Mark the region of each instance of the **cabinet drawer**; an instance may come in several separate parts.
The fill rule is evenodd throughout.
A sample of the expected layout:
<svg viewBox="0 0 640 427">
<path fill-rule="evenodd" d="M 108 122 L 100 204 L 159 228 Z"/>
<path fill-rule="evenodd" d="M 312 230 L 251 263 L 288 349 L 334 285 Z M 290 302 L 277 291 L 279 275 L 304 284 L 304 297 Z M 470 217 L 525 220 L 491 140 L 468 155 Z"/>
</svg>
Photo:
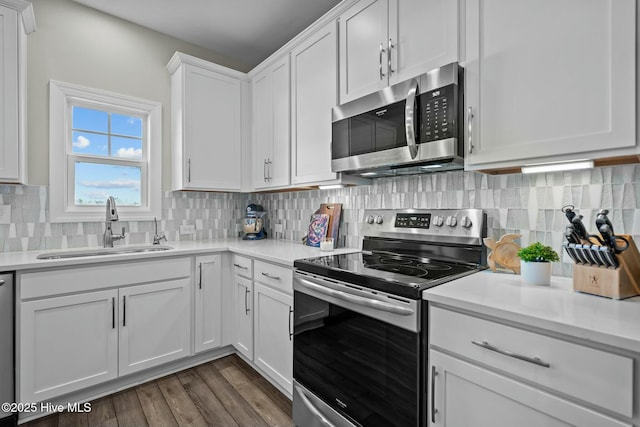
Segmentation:
<svg viewBox="0 0 640 427">
<path fill-rule="evenodd" d="M 285 292 L 291 294 L 293 291 L 292 285 L 293 271 L 286 267 L 271 264 L 256 260 L 254 265 L 255 269 L 255 280 L 264 284 L 266 284 Z"/>
<path fill-rule="evenodd" d="M 253 279 L 253 262 L 251 258 L 244 257 L 239 255 L 234 255 L 232 261 L 232 267 L 235 274 L 241 276 L 251 279 Z"/>
<path fill-rule="evenodd" d="M 429 331 L 430 346 L 446 350 L 540 385 L 566 394 L 589 403 L 611 410 L 628 417 L 633 416 L 633 359 L 493 322 L 431 306 Z M 545 362 L 548 366 L 540 365 Z M 517 356 L 524 356 L 525 360 Z"/>
<path fill-rule="evenodd" d="M 22 300 L 49 296 L 60 294 L 82 292 L 137 284 L 163 281 L 191 277 L 191 258 L 164 258 L 160 260 L 126 262 L 110 264 L 104 264 L 87 267 L 70 268 L 23 273 L 18 275 Z"/>
</svg>

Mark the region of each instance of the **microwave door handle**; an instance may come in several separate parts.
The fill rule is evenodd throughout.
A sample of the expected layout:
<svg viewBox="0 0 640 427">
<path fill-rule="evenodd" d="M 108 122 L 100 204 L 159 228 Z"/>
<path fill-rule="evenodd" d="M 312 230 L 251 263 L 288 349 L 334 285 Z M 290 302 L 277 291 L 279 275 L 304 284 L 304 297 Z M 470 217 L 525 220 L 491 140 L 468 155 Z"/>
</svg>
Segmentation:
<svg viewBox="0 0 640 427">
<path fill-rule="evenodd" d="M 412 79 L 410 83 L 409 90 L 407 96 L 405 108 L 405 128 L 407 143 L 412 160 L 416 158 L 418 153 L 418 149 L 416 141 L 415 128 L 415 122 L 416 118 L 414 113 L 415 111 L 415 105 L 418 88 L 418 82 L 416 79 Z"/>
</svg>

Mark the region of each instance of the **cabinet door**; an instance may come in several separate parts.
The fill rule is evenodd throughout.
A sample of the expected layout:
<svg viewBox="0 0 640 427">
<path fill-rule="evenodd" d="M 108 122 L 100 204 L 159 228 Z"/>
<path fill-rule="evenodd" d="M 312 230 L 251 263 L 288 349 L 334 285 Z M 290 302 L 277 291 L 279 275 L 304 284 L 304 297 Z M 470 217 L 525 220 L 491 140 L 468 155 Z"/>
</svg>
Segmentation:
<svg viewBox="0 0 640 427">
<path fill-rule="evenodd" d="M 337 52 L 336 23 L 331 22 L 308 38 L 294 49 L 291 54 L 292 80 L 292 175 L 291 180 L 293 184 L 311 183 L 336 179 L 338 174 L 331 172 L 332 109 L 337 103 Z"/>
<path fill-rule="evenodd" d="M 290 64 L 289 55 L 286 56 L 271 67 L 273 95 L 273 123 L 272 127 L 273 137 L 272 151 L 268 168 L 269 186 L 276 187 L 290 184 L 290 172 L 291 168 L 290 147 L 291 112 L 290 107 L 291 98 L 290 95 Z"/>
<path fill-rule="evenodd" d="M 118 361 L 117 356 L 118 346 L 117 299 L 118 295 L 116 290 L 107 290 L 69 296 L 50 298 L 20 303 L 19 390 L 19 402 L 38 402 L 116 378 L 118 374 Z"/>
<path fill-rule="evenodd" d="M 198 189 L 241 190 L 241 104 L 242 90 L 241 83 L 238 79 L 193 66 L 185 63 L 183 110 L 184 124 L 184 173 L 183 180 L 185 189 Z"/>
<path fill-rule="evenodd" d="M 630 424 L 620 422 L 589 409 L 559 398 L 530 386 L 461 360 L 431 350 L 429 354 L 430 360 L 429 379 L 430 389 L 427 415 L 430 426 L 448 426 L 453 427 L 464 426 L 487 427 L 536 427 L 540 426 L 551 427 L 571 426 L 592 427 L 631 427 Z"/>
<path fill-rule="evenodd" d="M 444 0 L 389 0 L 389 33 L 388 46 L 390 43 L 391 65 L 389 71 L 389 83 L 393 84 L 403 81 L 452 62 L 458 61 L 458 33 L 459 23 L 458 1 Z"/>
<path fill-rule="evenodd" d="M 187 356 L 190 354 L 190 296 L 189 289 L 190 279 L 179 279 L 170 281 L 146 284 L 120 289 L 120 329 L 119 372 L 121 376 Z"/>
<path fill-rule="evenodd" d="M 19 133 L 19 81 L 18 18 L 19 14 L 14 10 L 0 6 L 0 92 L 2 96 L 0 100 L 0 180 L 4 181 L 17 182 L 23 181 L 20 168 L 21 160 L 20 156 L 21 152 L 20 144 L 22 143 Z"/>
<path fill-rule="evenodd" d="M 289 55 L 285 56 L 254 77 L 253 82 L 254 116 L 254 188 L 260 188 L 280 187 L 288 185 L 290 181 L 290 85 Z"/>
<path fill-rule="evenodd" d="M 215 348 L 221 346 L 222 316 L 222 280 L 221 255 L 210 255 L 208 256 L 200 256 L 195 258 L 196 268 L 195 299 L 195 351 L 198 352 Z"/>
<path fill-rule="evenodd" d="M 255 309 L 254 320 L 254 363 L 264 371 L 275 381 L 288 392 L 292 393 L 293 348 L 292 343 L 293 327 L 292 323 L 293 301 L 291 296 L 259 283 L 254 283 L 254 305 Z"/>
<path fill-rule="evenodd" d="M 466 5 L 466 105 L 473 115 L 470 132 L 466 130 L 467 156 L 465 165 L 467 169 L 516 166 L 552 160 L 607 157 L 636 152 L 635 112 L 636 96 L 636 2 L 632 0 L 597 0 L 586 2 L 579 0 L 514 2 L 510 0 L 467 0 Z"/>
<path fill-rule="evenodd" d="M 236 285 L 236 296 L 235 300 L 236 312 L 236 339 L 235 348 L 249 359 L 253 361 L 253 281 L 236 275 L 234 278 Z"/>
<path fill-rule="evenodd" d="M 389 64 L 388 47 L 388 0 L 362 0 L 352 6 L 339 17 L 340 68 L 340 104 L 345 103 L 388 86 L 388 68 Z M 424 39 L 420 36 L 419 40 L 424 43 Z"/>
<path fill-rule="evenodd" d="M 255 188 L 264 188 L 269 186 L 268 179 L 268 159 L 270 158 L 273 144 L 273 87 L 272 76 L 269 69 L 255 76 L 252 82 L 253 92 L 253 106 L 254 140 L 253 160 L 254 164 L 253 179 Z"/>
</svg>

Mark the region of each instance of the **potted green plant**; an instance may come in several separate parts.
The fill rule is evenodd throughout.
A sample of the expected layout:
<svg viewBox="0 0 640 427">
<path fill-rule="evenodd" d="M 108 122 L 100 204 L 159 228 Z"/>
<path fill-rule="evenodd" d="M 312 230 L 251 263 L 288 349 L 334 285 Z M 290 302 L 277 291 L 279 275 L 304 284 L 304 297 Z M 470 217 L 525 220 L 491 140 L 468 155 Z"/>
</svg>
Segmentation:
<svg viewBox="0 0 640 427">
<path fill-rule="evenodd" d="M 545 246 L 538 241 L 528 246 L 520 249 L 517 254 L 521 261 L 521 273 L 523 281 L 530 284 L 539 285 L 550 285 L 552 262 L 559 261 L 558 253 L 549 246 Z"/>
</svg>

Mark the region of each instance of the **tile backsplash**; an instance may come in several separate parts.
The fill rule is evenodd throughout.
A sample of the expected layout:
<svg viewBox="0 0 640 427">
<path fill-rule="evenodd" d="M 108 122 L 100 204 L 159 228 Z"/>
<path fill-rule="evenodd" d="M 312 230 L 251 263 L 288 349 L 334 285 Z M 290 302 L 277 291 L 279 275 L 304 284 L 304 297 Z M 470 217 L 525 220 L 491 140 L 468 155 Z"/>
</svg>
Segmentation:
<svg viewBox="0 0 640 427">
<path fill-rule="evenodd" d="M 599 208 L 607 208 L 616 233 L 632 234 L 636 241 L 640 241 L 640 165 L 624 165 L 590 170 L 529 175 L 516 174 L 494 175 L 460 171 L 373 180 L 371 185 L 329 190 L 309 190 L 293 192 L 251 194 L 191 192 L 166 192 L 163 196 L 163 211 L 159 226 L 166 234 L 169 241 L 218 238 L 236 236 L 239 222 L 248 203 L 259 203 L 268 211 L 267 231 L 269 236 L 298 241 L 306 234 L 310 215 L 323 203 L 343 203 L 343 211 L 339 245 L 359 248 L 361 243 L 360 226 L 366 208 L 483 208 L 488 214 L 488 237 L 498 238 L 505 233 L 522 233 L 521 246 L 537 240 L 552 246 L 560 253 L 562 237 L 567 221 L 559 209 L 570 203 L 582 215 L 589 231 L 595 231 L 594 221 Z M 11 205 L 11 223 L 3 224 L 0 216 L 0 252 L 53 249 L 101 245 L 104 223 L 75 223 L 61 224 L 48 222 L 48 187 L 0 185 L 0 205 Z M 127 243 L 151 243 L 153 236 L 153 221 L 121 221 L 128 231 Z M 566 255 L 562 254 L 562 263 L 554 263 L 554 274 L 570 276 L 572 265 Z M 196 235 L 179 235 L 179 226 L 183 224 L 194 224 Z M 275 224 L 283 225 L 283 232 L 274 235 Z"/>
</svg>

